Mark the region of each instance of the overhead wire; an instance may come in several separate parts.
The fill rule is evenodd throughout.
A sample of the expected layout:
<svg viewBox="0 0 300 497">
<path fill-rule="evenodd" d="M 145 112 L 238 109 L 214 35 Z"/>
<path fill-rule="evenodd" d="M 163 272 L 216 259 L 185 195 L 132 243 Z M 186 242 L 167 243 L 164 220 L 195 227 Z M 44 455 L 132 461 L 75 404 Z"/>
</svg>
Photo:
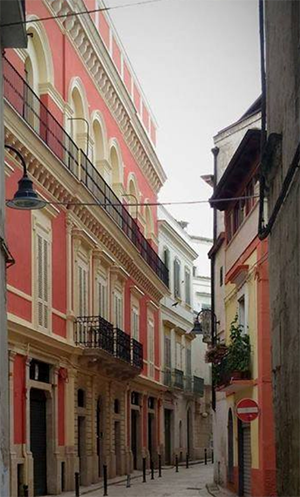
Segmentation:
<svg viewBox="0 0 300 497">
<path fill-rule="evenodd" d="M 88 14 L 91 14 L 99 12 L 115 10 L 137 6 L 139 6 L 167 1 L 170 0 L 147 0 L 143 1 L 135 2 L 119 5 L 109 7 L 105 7 L 77 12 L 74 12 L 52 16 L 48 16 L 43 18 L 33 19 L 26 19 L 23 21 L 17 21 L 8 23 L 0 24 L 1 28 L 14 26 L 19 25 L 25 25 L 31 23 L 41 22 L 45 21 L 58 19 L 62 18 L 66 18 Z"/>
<path fill-rule="evenodd" d="M 253 195 L 251 196 L 235 197 L 215 199 L 184 201 L 156 202 L 142 202 L 132 203 L 112 202 L 90 202 L 68 201 L 61 202 L 59 201 L 46 201 L 46 204 L 51 205 L 81 206 L 112 206 L 110 207 L 119 206 L 129 207 L 142 206 L 155 206 L 190 205 L 204 204 L 208 203 L 210 204 L 222 202 L 228 202 L 240 200 L 254 199 L 259 197 L 259 195 Z M 7 202 L 11 199 L 7 199 L 6 202 Z"/>
</svg>

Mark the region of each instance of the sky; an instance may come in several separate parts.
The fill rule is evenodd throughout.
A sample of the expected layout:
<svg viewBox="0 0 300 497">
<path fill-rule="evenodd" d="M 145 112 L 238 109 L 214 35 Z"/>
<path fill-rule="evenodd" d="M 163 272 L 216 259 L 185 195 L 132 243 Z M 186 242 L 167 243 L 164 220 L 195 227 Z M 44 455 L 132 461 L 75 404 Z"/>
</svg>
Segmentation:
<svg viewBox="0 0 300 497">
<path fill-rule="evenodd" d="M 185 201 L 208 199 L 212 192 L 210 187 L 203 182 L 200 175 L 213 173 L 213 159 L 211 151 L 214 134 L 239 119 L 260 93 L 258 10 L 258 0 L 162 0 L 156 3 L 111 10 L 110 15 L 116 28 L 158 123 L 157 144 L 157 153 L 168 178 L 159 195 L 160 202 Z M 212 237 L 212 212 L 208 204 L 200 205 L 168 207 L 175 219 L 189 221 L 188 232 L 199 236 Z M 124 5 L 138 0 L 106 0 L 106 6 Z"/>
</svg>

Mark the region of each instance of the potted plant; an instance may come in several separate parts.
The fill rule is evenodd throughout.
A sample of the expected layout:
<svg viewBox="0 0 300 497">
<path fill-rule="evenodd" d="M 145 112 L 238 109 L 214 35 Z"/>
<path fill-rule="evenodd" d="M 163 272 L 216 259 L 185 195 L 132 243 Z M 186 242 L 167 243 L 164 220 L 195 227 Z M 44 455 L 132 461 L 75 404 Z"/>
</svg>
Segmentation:
<svg viewBox="0 0 300 497">
<path fill-rule="evenodd" d="M 228 352 L 226 358 L 226 369 L 230 375 L 231 379 L 240 379 L 249 377 L 250 365 L 251 351 L 250 338 L 248 334 L 243 334 L 243 326 L 238 323 L 238 317 L 236 314 L 235 318 L 231 324 L 230 333 L 230 343 L 228 347 Z"/>
<path fill-rule="evenodd" d="M 208 348 L 205 355 L 205 360 L 207 363 L 218 364 L 219 364 L 226 355 L 228 351 L 228 347 L 223 343 L 217 343 L 217 344 L 213 346 Z"/>
</svg>

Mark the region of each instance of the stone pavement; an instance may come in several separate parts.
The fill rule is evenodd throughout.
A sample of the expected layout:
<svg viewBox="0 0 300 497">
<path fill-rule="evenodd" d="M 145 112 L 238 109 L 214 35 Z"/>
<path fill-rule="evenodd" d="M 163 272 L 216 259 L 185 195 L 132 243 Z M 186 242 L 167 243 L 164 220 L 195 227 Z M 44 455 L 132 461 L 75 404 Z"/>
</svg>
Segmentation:
<svg viewBox="0 0 300 497">
<path fill-rule="evenodd" d="M 142 483 L 142 474 L 138 471 L 134 472 L 131 477 L 131 486 L 127 489 L 127 480 L 121 477 L 116 478 L 108 481 L 108 496 L 111 497 L 206 497 L 229 497 L 228 493 L 223 491 L 213 484 L 213 465 L 210 463 L 206 466 L 202 463 L 193 465 L 188 470 L 183 466 L 179 466 L 179 471 L 177 474 L 174 467 L 163 468 L 161 478 L 158 477 L 158 472 L 156 469 L 154 480 L 151 480 L 150 472 L 147 470 L 147 479 L 146 483 Z M 89 487 L 81 487 L 80 492 L 80 496 L 93 497 L 103 497 L 103 482 Z M 67 492 L 62 494 L 63 497 L 74 497 L 75 492 Z"/>
</svg>

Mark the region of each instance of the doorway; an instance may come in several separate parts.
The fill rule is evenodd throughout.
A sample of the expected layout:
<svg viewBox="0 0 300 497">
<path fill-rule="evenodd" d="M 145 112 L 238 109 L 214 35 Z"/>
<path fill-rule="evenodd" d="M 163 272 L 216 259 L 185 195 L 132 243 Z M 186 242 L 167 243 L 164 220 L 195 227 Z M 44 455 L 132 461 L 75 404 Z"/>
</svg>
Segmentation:
<svg viewBox="0 0 300 497">
<path fill-rule="evenodd" d="M 97 446 L 98 468 L 98 477 L 102 477 L 102 461 L 103 457 L 102 450 L 103 431 L 102 424 L 101 401 L 101 398 L 99 397 L 97 402 L 96 417 L 96 432 Z"/>
<path fill-rule="evenodd" d="M 33 464 L 34 496 L 42 496 L 47 494 L 47 439 L 46 408 L 46 396 L 44 391 L 42 390 L 32 388 L 30 391 L 30 448 L 33 458 Z"/>
<path fill-rule="evenodd" d="M 85 452 L 86 444 L 85 442 L 86 438 L 86 421 L 84 416 L 78 416 L 78 449 L 79 467 L 79 471 L 80 475 L 83 475 L 84 471 L 83 457 L 85 456 Z"/>
<path fill-rule="evenodd" d="M 131 409 L 131 449 L 133 457 L 133 469 L 136 470 L 138 469 L 138 435 L 139 417 L 139 413 L 136 409 Z"/>
<path fill-rule="evenodd" d="M 170 466 L 172 462 L 171 457 L 171 429 L 172 411 L 169 409 L 164 409 L 164 418 L 165 438 L 165 464 Z"/>
<path fill-rule="evenodd" d="M 228 468 L 227 472 L 228 482 L 233 483 L 233 479 L 234 473 L 233 475 L 234 456 L 233 449 L 234 451 L 233 440 L 233 419 L 232 410 L 230 407 L 228 414 L 227 439 L 228 437 Z"/>
<path fill-rule="evenodd" d="M 238 448 L 239 478 L 239 496 L 250 497 L 251 495 L 251 467 L 252 463 L 251 448 L 251 431 L 249 423 L 244 423 L 240 420 L 238 420 Z"/>
<path fill-rule="evenodd" d="M 115 421 L 115 446 L 116 466 L 116 475 L 121 475 L 121 438 L 120 425 L 120 421 Z"/>
<path fill-rule="evenodd" d="M 192 434 L 191 417 L 191 410 L 190 407 L 187 411 L 187 453 L 190 458 L 191 456 L 191 451 L 192 445 L 191 438 Z"/>
<path fill-rule="evenodd" d="M 154 414 L 152 413 L 148 413 L 148 449 L 150 457 L 150 460 L 153 460 L 154 453 L 153 449 L 154 445 Z"/>
</svg>

